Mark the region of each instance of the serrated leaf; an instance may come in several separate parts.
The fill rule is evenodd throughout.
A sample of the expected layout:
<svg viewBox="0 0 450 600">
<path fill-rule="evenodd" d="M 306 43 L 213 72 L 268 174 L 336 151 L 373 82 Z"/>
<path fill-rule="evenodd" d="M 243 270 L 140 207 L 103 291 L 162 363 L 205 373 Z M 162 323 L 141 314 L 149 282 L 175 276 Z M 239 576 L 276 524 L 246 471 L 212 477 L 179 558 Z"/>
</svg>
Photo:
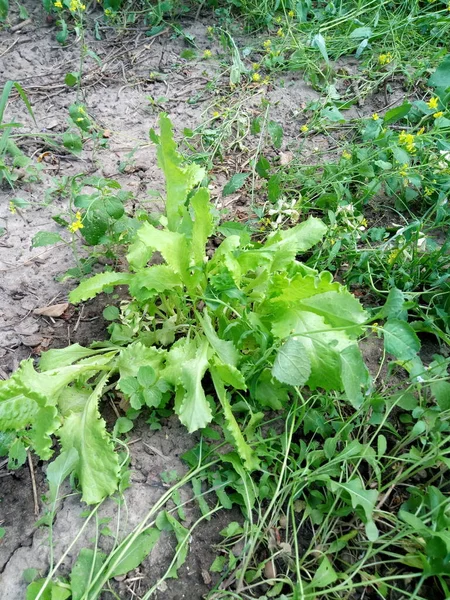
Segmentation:
<svg viewBox="0 0 450 600">
<path fill-rule="evenodd" d="M 30 430 L 28 432 L 28 436 L 31 442 L 33 449 L 42 460 L 49 460 L 53 453 L 52 447 L 53 443 L 51 436 L 56 432 L 60 425 L 60 420 L 55 406 L 49 406 L 45 407 L 40 407 L 34 416 Z"/>
<path fill-rule="evenodd" d="M 109 376 L 107 373 L 102 378 L 88 399 L 82 412 L 69 414 L 58 433 L 63 450 L 77 449 L 79 458 L 75 471 L 82 489 L 82 500 L 88 504 L 96 504 L 115 491 L 119 481 L 119 463 L 118 456 L 114 450 L 114 445 L 105 427 L 105 422 L 100 416 L 98 409 L 98 402 Z"/>
<path fill-rule="evenodd" d="M 233 366 L 234 367 L 237 365 L 238 353 L 232 342 L 220 339 L 213 327 L 211 319 L 206 309 L 205 310 L 202 316 L 198 315 L 198 319 L 202 327 L 206 337 L 209 343 L 217 355 L 224 364 Z"/>
<path fill-rule="evenodd" d="M 160 536 L 160 531 L 152 527 L 139 534 L 131 545 L 127 539 L 115 550 L 115 554 L 119 557 L 118 561 L 113 563 L 111 572 L 108 570 L 109 577 L 115 577 L 125 575 L 139 566 L 152 550 L 158 541 Z"/>
<path fill-rule="evenodd" d="M 131 295 L 140 301 L 144 301 L 150 299 L 159 294 L 165 291 L 175 289 L 183 284 L 179 275 L 173 271 L 173 269 L 165 265 L 155 265 L 153 266 L 141 269 L 135 273 L 129 284 L 129 288 Z"/>
<path fill-rule="evenodd" d="M 71 600 L 82 600 L 89 588 L 92 579 L 98 574 L 102 567 L 106 556 L 104 553 L 87 548 L 82 548 L 72 569 L 70 575 L 71 592 L 72 594 Z"/>
<path fill-rule="evenodd" d="M 244 186 L 244 184 L 250 174 L 248 173 L 235 173 L 231 178 L 225 185 L 222 192 L 222 196 L 225 197 L 234 193 Z"/>
<path fill-rule="evenodd" d="M 94 297 L 103 292 L 106 288 L 118 285 L 125 285 L 131 282 L 133 275 L 129 273 L 103 272 L 81 282 L 78 287 L 71 291 L 69 295 L 69 299 L 72 304 L 76 304 Z"/>
<path fill-rule="evenodd" d="M 188 193 L 197 185 L 201 182 L 205 174 L 205 169 L 194 163 L 189 165 L 183 166 L 183 160 L 181 156 L 177 151 L 175 142 L 173 136 L 172 125 L 170 120 L 164 112 L 159 118 L 160 130 L 159 141 L 157 149 L 158 164 L 164 173 L 166 184 L 166 207 L 169 230 L 176 232 L 181 222 L 184 206 Z"/>
<path fill-rule="evenodd" d="M 301 339 L 294 337 L 290 337 L 280 348 L 277 353 L 272 370 L 272 374 L 279 382 L 295 386 L 300 386 L 305 384 L 309 378 L 311 373 L 311 364 Z"/>
<path fill-rule="evenodd" d="M 209 191 L 205 188 L 200 188 L 190 201 L 194 215 L 192 231 L 191 246 L 191 256 L 194 264 L 203 265 L 204 259 L 206 255 L 205 252 L 206 243 L 213 232 L 213 221 L 209 196 Z"/>
<path fill-rule="evenodd" d="M 415 356 L 420 349 L 420 341 L 413 329 L 406 322 L 396 319 L 392 319 L 387 322 L 383 329 L 384 341 L 385 350 L 400 360 L 409 360 L 415 357 Z"/>
<path fill-rule="evenodd" d="M 205 340 L 197 350 L 195 358 L 186 361 L 181 365 L 180 382 L 184 389 L 184 393 L 178 406 L 176 406 L 176 411 L 181 421 L 187 428 L 190 433 L 206 426 L 212 419 L 212 415 L 211 408 L 206 398 L 202 385 L 202 379 L 209 365 L 207 356 L 208 352 L 208 344 Z"/>
<path fill-rule="evenodd" d="M 106 349 L 93 349 L 85 348 L 77 343 L 62 349 L 53 349 L 42 353 L 39 362 L 39 367 L 41 371 L 46 371 L 70 365 L 82 359 L 104 353 Z"/>
<path fill-rule="evenodd" d="M 223 409 L 225 420 L 225 425 L 232 437 L 239 455 L 244 462 L 245 467 L 249 470 L 256 470 L 259 466 L 259 460 L 251 448 L 245 440 L 243 435 L 232 411 L 223 382 L 217 369 L 211 367 L 210 371 L 212 376 L 214 387 Z"/>
<path fill-rule="evenodd" d="M 76 466 L 79 458 L 77 450 L 73 447 L 66 451 L 64 451 L 52 462 L 47 467 L 46 475 L 49 486 L 49 498 L 50 502 L 55 502 L 57 498 L 60 488 L 66 478 L 72 473 Z"/>
</svg>

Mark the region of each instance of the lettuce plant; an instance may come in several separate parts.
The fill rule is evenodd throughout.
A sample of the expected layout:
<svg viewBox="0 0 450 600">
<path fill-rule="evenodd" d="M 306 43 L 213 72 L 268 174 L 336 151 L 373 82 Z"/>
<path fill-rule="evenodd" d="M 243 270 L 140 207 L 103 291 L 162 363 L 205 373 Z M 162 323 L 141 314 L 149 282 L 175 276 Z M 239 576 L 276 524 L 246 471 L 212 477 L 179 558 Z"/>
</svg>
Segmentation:
<svg viewBox="0 0 450 600">
<path fill-rule="evenodd" d="M 152 131 L 152 139 L 157 143 L 158 161 L 166 180 L 166 214 L 160 228 L 144 221 L 127 252 L 129 271 L 100 273 L 84 281 L 69 295 L 74 305 L 120 285 L 128 286 L 130 300 L 125 310 L 138 325 L 130 326 L 130 319 L 111 324 L 109 342 L 86 349 L 76 344 L 61 350 L 50 350 L 42 355 L 37 371 L 30 360 L 24 361 L 11 379 L 0 383 L 0 430 L 14 436 L 9 452 L 19 457 L 29 446 L 44 460 L 52 456 L 52 433 L 59 438 L 63 453 L 77 454 L 72 466 L 87 503 L 96 503 L 116 489 L 120 477 L 119 458 L 99 412 L 98 404 L 106 388 L 119 390 L 133 409 L 165 406 L 170 401 L 181 422 L 192 432 L 205 427 L 214 419 L 221 424 L 247 470 L 258 469 L 258 461 L 247 439 L 252 424 L 261 420 L 265 409 L 284 409 L 299 386 L 343 391 L 351 405 L 359 406 L 368 375 L 356 342 L 367 316 L 359 302 L 327 272 L 319 273 L 298 261 L 297 256 L 321 241 L 326 229 L 322 221 L 313 217 L 287 230 L 275 231 L 262 244 L 243 234 L 226 236 L 211 257 L 206 248 L 215 231 L 215 219 L 207 188 L 201 186 L 206 172 L 197 164 L 185 164 L 176 147 L 169 118 L 161 114 L 159 135 Z M 242 430 L 235 417 L 236 411 L 247 411 L 248 427 Z"/>
</svg>

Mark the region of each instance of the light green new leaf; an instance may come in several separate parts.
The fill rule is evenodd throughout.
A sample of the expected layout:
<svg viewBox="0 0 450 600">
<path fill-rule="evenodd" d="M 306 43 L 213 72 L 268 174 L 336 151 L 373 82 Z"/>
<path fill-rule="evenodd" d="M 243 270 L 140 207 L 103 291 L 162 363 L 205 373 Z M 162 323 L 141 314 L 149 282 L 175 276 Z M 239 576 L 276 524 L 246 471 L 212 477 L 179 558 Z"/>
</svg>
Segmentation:
<svg viewBox="0 0 450 600">
<path fill-rule="evenodd" d="M 163 171 L 165 176 L 166 186 L 166 208 L 169 230 L 173 232 L 177 231 L 182 219 L 182 215 L 187 196 L 190 191 L 203 180 L 205 173 L 205 169 L 194 163 L 189 165 L 183 166 L 183 158 L 177 151 L 173 135 L 171 120 L 163 113 L 159 117 L 160 130 L 159 143 L 157 149 L 158 164 Z"/>
<path fill-rule="evenodd" d="M 117 362 L 117 366 L 120 374 L 120 378 L 135 377 L 137 376 L 140 368 L 146 366 L 150 366 L 157 372 L 161 368 L 166 352 L 155 347 L 149 347 L 145 346 L 140 342 L 136 342 L 121 349 Z"/>
<path fill-rule="evenodd" d="M 51 436 L 56 432 L 59 427 L 61 422 L 58 416 L 57 410 L 55 406 L 48 406 L 46 407 L 40 407 L 36 414 L 34 416 L 32 421 L 31 428 L 27 433 L 33 448 L 37 455 L 43 460 L 49 460 L 53 453 L 52 447 L 53 443 Z"/>
<path fill-rule="evenodd" d="M 238 359 L 238 353 L 232 342 L 220 339 L 215 331 L 210 317 L 206 309 L 203 311 L 203 317 L 198 314 L 197 318 L 201 324 L 206 337 L 213 350 L 224 364 L 236 367 Z"/>
<path fill-rule="evenodd" d="M 218 370 L 215 368 L 211 368 L 210 370 L 216 392 L 222 406 L 224 413 L 225 421 L 225 425 L 232 437 L 239 455 L 244 462 L 245 467 L 249 470 L 254 470 L 258 468 L 259 464 L 258 459 L 252 449 L 246 442 L 237 422 L 232 411 L 223 382 Z"/>
<path fill-rule="evenodd" d="M 192 230 L 191 249 L 191 259 L 195 265 L 203 265 L 205 257 L 205 246 L 214 229 L 209 196 L 209 192 L 207 188 L 200 188 L 191 199 L 190 202 L 194 215 Z"/>
<path fill-rule="evenodd" d="M 100 417 L 98 409 L 98 402 L 109 375 L 107 373 L 100 381 L 90 396 L 82 412 L 72 413 L 68 416 L 58 433 L 63 450 L 69 450 L 73 447 L 77 450 L 79 458 L 75 471 L 82 489 L 82 499 L 88 504 L 96 504 L 115 491 L 119 480 L 119 463 L 118 456 L 115 452 L 113 443 L 106 429 L 104 420 Z"/>
<path fill-rule="evenodd" d="M 276 338 L 283 339 L 292 335 L 300 339 L 307 357 L 310 363 L 311 371 L 306 383 L 311 389 L 322 388 L 328 390 L 333 389 L 342 390 L 340 352 L 353 343 L 348 337 L 344 331 L 333 329 L 322 317 L 303 310 L 286 309 L 273 315 L 272 330 Z"/>
<path fill-rule="evenodd" d="M 81 282 L 78 287 L 71 291 L 69 295 L 69 299 L 72 304 L 76 304 L 94 297 L 102 292 L 107 288 L 118 285 L 127 285 L 132 279 L 133 275 L 129 273 L 103 272 Z"/>
<path fill-rule="evenodd" d="M 133 277 L 129 285 L 129 290 L 131 295 L 138 300 L 142 302 L 152 298 L 161 293 L 167 290 L 171 290 L 181 286 L 182 282 L 179 275 L 171 268 L 165 265 L 156 265 L 138 270 Z"/>
<path fill-rule="evenodd" d="M 100 349 L 95 349 L 85 348 L 77 343 L 65 348 L 59 349 L 53 349 L 42 353 L 39 362 L 39 367 L 41 371 L 46 371 L 70 365 L 82 359 L 104 353 L 108 350 L 104 348 Z"/>
<path fill-rule="evenodd" d="M 34 400 L 23 395 L 23 387 L 17 383 L 14 375 L 8 380 L 0 381 L 0 431 L 18 431 L 25 428 L 33 419 L 38 409 L 38 405 Z"/>
<path fill-rule="evenodd" d="M 189 255 L 187 242 L 185 236 L 182 234 L 166 230 L 159 230 L 149 223 L 144 223 L 142 227 L 137 232 L 136 236 L 147 248 L 152 250 L 151 254 L 155 251 L 160 252 L 169 267 L 184 280 L 186 279 L 187 270 L 189 265 Z M 140 268 L 144 266 L 140 261 L 136 262 L 131 252 L 127 256 L 131 265 L 135 268 Z"/>
<path fill-rule="evenodd" d="M 92 578 L 96 576 L 101 569 L 105 559 L 105 554 L 97 550 L 97 551 L 87 548 L 82 548 L 79 554 L 70 574 L 70 580 L 72 596 L 70 600 L 82 600 L 89 587 Z"/>
<path fill-rule="evenodd" d="M 413 329 L 406 322 L 396 319 L 390 319 L 383 328 L 384 342 L 385 350 L 400 360 L 409 360 L 415 357 L 415 356 L 420 349 L 420 341 Z"/>
<path fill-rule="evenodd" d="M 272 374 L 279 382 L 294 386 L 302 386 L 307 382 L 311 374 L 311 364 L 307 353 L 301 339 L 295 337 L 291 337 L 280 347 L 275 358 L 272 370 Z"/>
<path fill-rule="evenodd" d="M 114 561 L 107 571 L 110 578 L 124 575 L 138 567 L 148 555 L 154 547 L 158 541 L 160 536 L 160 531 L 155 528 L 151 528 L 140 533 L 130 546 L 128 538 L 125 539 L 115 552 L 119 559 L 118 562 Z M 112 571 L 108 570 L 112 567 Z"/>
<path fill-rule="evenodd" d="M 184 389 L 184 393 L 175 408 L 180 420 L 187 428 L 190 433 L 206 426 L 212 419 L 212 415 L 211 408 L 206 398 L 202 385 L 202 379 L 208 367 L 208 343 L 205 339 L 198 349 L 195 357 L 182 363 L 180 377 L 180 382 Z"/>
<path fill-rule="evenodd" d="M 49 464 L 46 473 L 47 480 L 49 485 L 49 498 L 50 502 L 55 502 L 57 498 L 60 488 L 65 479 L 72 473 L 76 466 L 79 458 L 77 450 L 73 447 L 67 451 L 63 451 L 53 462 Z"/>
<path fill-rule="evenodd" d="M 268 240 L 261 249 L 262 253 L 268 251 L 273 254 L 274 270 L 282 269 L 282 267 L 286 262 L 295 258 L 295 255 L 308 250 L 322 239 L 327 229 L 326 225 L 319 219 L 310 216 L 306 221 L 286 230 L 279 230 L 272 236 Z"/>
</svg>

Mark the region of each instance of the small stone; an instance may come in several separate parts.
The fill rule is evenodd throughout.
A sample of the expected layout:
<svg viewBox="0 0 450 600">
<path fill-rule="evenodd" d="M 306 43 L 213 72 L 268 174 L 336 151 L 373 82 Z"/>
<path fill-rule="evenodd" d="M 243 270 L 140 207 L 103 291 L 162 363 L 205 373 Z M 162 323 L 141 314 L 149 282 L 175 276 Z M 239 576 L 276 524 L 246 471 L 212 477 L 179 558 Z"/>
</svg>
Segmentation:
<svg viewBox="0 0 450 600">
<path fill-rule="evenodd" d="M 31 335 L 22 335 L 21 337 L 21 341 L 24 346 L 31 347 L 35 347 L 41 344 L 43 340 L 42 336 L 38 334 L 33 334 Z"/>
</svg>

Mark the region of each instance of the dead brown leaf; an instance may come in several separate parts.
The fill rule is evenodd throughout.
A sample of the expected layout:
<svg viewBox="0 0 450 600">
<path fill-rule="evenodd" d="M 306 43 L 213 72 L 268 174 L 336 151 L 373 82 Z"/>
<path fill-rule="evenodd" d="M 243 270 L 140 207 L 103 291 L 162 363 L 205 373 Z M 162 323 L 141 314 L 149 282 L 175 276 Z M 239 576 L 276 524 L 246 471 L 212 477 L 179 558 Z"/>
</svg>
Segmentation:
<svg viewBox="0 0 450 600">
<path fill-rule="evenodd" d="M 52 317 L 59 317 L 66 311 L 69 306 L 69 303 L 60 303 L 62 304 L 57 304 L 45 307 L 38 308 L 33 311 L 34 314 L 43 316 Z"/>
</svg>

